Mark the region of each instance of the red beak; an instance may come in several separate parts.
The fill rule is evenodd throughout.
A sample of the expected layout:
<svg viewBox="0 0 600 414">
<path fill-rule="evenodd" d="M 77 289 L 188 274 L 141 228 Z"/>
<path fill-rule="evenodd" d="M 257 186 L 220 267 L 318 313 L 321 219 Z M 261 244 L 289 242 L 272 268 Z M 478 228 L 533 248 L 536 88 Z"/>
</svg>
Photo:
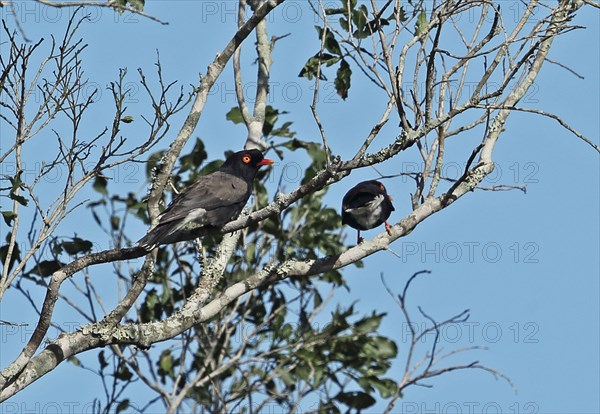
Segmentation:
<svg viewBox="0 0 600 414">
<path fill-rule="evenodd" d="M 264 158 L 264 159 L 257 163 L 258 166 L 270 165 L 274 163 L 274 161 L 269 159 Z"/>
</svg>

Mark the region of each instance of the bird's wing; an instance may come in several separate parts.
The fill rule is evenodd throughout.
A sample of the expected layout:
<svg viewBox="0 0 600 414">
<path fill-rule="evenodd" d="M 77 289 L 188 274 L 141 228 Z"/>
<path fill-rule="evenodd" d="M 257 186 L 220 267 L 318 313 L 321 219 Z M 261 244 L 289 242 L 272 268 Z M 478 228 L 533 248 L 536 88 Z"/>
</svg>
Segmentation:
<svg viewBox="0 0 600 414">
<path fill-rule="evenodd" d="M 213 210 L 217 208 L 224 207 L 245 202 L 248 198 L 251 190 L 249 183 L 242 179 L 233 175 L 218 171 L 210 175 L 199 179 L 175 197 L 168 207 L 162 212 L 159 219 L 159 223 L 162 224 L 173 221 L 184 219 L 193 211 L 201 209 L 207 211 Z"/>
<path fill-rule="evenodd" d="M 347 197 L 344 197 L 343 204 L 343 211 L 349 211 L 363 207 L 367 207 L 374 208 L 378 206 L 384 200 L 384 196 L 380 194 L 375 194 L 371 192 L 367 191 L 358 191 L 351 193 L 353 194 L 348 193 Z"/>
</svg>

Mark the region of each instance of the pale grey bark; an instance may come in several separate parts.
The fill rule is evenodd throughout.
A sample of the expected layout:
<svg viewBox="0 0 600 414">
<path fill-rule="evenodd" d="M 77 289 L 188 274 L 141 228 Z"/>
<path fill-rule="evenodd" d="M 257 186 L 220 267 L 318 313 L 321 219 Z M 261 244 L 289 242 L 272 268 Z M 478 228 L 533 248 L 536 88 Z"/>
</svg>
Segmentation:
<svg viewBox="0 0 600 414">
<path fill-rule="evenodd" d="M 91 349 L 116 344 L 132 344 L 142 347 L 170 339 L 198 324 L 207 321 L 243 295 L 261 285 L 273 283 L 294 276 L 310 276 L 334 269 L 339 269 L 389 247 L 392 242 L 410 233 L 427 218 L 452 204 L 464 195 L 475 189 L 494 168 L 493 152 L 508 116 L 525 94 L 539 73 L 554 38 L 567 28 L 570 15 L 581 6 L 576 3 L 564 0 L 553 9 L 548 20 L 539 22 L 531 32 L 531 47 L 516 57 L 507 57 L 508 47 L 518 36 L 536 2 L 532 1 L 528 10 L 502 46 L 498 48 L 483 77 L 469 98 L 448 108 L 439 105 L 434 111 L 432 100 L 434 70 L 429 66 L 424 66 L 428 79 L 424 109 L 421 113 L 399 87 L 404 76 L 406 59 L 411 47 L 421 47 L 419 42 L 438 33 L 449 17 L 442 13 L 432 16 L 423 32 L 409 40 L 400 50 L 396 68 L 391 54 L 383 53 L 385 77 L 380 66 L 364 67 L 374 80 L 384 85 L 389 99 L 380 119 L 363 140 L 354 157 L 346 162 L 332 156 L 330 164 L 307 183 L 286 194 L 278 194 L 273 202 L 266 207 L 225 225 L 219 232 L 227 233 L 216 257 L 207 260 L 200 285 L 182 308 L 166 319 L 151 323 L 119 324 L 121 320 L 139 296 L 153 267 L 154 256 L 149 254 L 138 277 L 122 303 L 101 322 L 89 324 L 74 332 L 61 335 L 42 350 L 38 351 L 51 323 L 54 309 L 62 283 L 74 274 L 95 264 L 119 261 L 143 256 L 148 253 L 139 247 L 111 250 L 87 255 L 70 263 L 53 274 L 49 284 L 40 319 L 30 340 L 22 353 L 1 372 L 0 401 L 14 395 L 70 357 Z M 220 295 L 212 297 L 216 283 L 223 277 L 228 259 L 237 243 L 240 229 L 279 213 L 303 197 L 342 179 L 354 169 L 375 165 L 391 159 L 416 144 L 424 157 L 426 169 L 422 175 L 418 193 L 413 199 L 413 211 L 391 227 L 389 233 L 383 232 L 373 239 L 351 248 L 338 255 L 303 261 L 287 260 L 264 267 L 243 281 L 231 285 Z M 260 146 L 270 64 L 270 51 L 263 19 L 271 10 L 284 0 L 263 2 L 208 68 L 198 88 L 189 114 L 178 134 L 163 158 L 151 189 L 148 204 L 151 217 L 155 219 L 158 214 L 158 204 L 180 152 L 196 127 L 207 100 L 209 90 L 241 43 L 253 30 L 257 30 L 259 63 L 257 100 L 252 117 L 242 100 L 238 99 L 248 128 L 247 146 Z M 437 195 L 444 152 L 444 140 L 450 136 L 449 125 L 454 118 L 465 111 L 482 107 L 497 110 L 489 119 L 484 116 L 476 123 L 489 125 L 481 145 L 474 149 L 464 173 L 445 193 Z M 369 149 L 394 108 L 398 110 L 403 131 L 393 144 L 368 154 Z M 502 62 L 509 62 L 509 68 L 499 89 L 483 93 L 486 81 Z M 189 229 L 189 241 L 202 235 L 203 229 Z M 466 57 L 447 72 L 446 76 L 469 63 Z M 381 45 L 395 45 L 397 32 L 390 42 L 380 33 Z M 480 53 L 486 42 L 476 45 L 471 42 L 473 54 Z M 523 73 L 516 85 L 509 90 L 508 83 L 519 73 Z M 411 123 L 404 107 L 412 107 L 416 119 Z M 430 146 L 423 145 L 429 135 L 438 133 L 437 137 Z M 429 191 L 425 191 L 425 181 L 431 176 Z M 439 51 L 431 50 L 430 62 Z M 496 35 L 496 28 L 489 33 Z"/>
</svg>

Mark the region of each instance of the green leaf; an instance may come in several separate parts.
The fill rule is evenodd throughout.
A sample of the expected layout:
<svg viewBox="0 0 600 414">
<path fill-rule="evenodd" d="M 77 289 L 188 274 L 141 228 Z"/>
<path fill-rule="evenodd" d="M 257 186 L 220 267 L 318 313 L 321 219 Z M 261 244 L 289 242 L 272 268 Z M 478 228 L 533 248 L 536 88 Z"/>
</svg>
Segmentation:
<svg viewBox="0 0 600 414">
<path fill-rule="evenodd" d="M 339 20 L 340 26 L 343 27 L 341 28 L 347 32 L 349 31 L 349 28 L 348 19 L 344 17 L 341 17 Z"/>
<path fill-rule="evenodd" d="M 343 8 L 328 8 L 326 9 L 325 10 L 325 14 L 328 15 L 332 15 L 341 14 L 345 13 L 346 10 Z"/>
<path fill-rule="evenodd" d="M 114 215 L 110 217 L 111 229 L 114 231 L 118 230 L 120 225 L 120 217 Z"/>
<path fill-rule="evenodd" d="M 276 377 L 282 381 L 289 387 L 293 386 L 296 382 L 292 375 L 287 369 L 283 369 L 277 368 L 276 371 Z"/>
<path fill-rule="evenodd" d="M 388 378 L 384 379 L 380 379 L 375 377 L 371 382 L 371 383 L 379 392 L 382 398 L 388 398 L 392 396 L 396 391 L 398 386 L 396 382 Z"/>
<path fill-rule="evenodd" d="M 323 274 L 322 275 L 322 280 L 323 280 L 327 282 L 332 283 L 338 286 L 344 286 L 349 290 L 347 285 L 340 272 L 336 271 L 329 271 Z"/>
<path fill-rule="evenodd" d="M 119 379 L 126 382 L 131 380 L 133 377 L 133 375 L 126 365 L 123 363 L 121 363 L 118 370 L 115 373 L 115 378 Z"/>
<path fill-rule="evenodd" d="M 319 401 L 319 405 L 317 413 L 320 414 L 341 414 L 341 412 L 337 405 L 335 404 L 331 401 L 323 402 L 325 401 Z"/>
<path fill-rule="evenodd" d="M 383 18 L 378 18 L 380 19 L 374 19 L 367 23 L 365 30 L 365 32 L 369 34 L 369 35 L 373 34 L 382 27 L 385 26 L 389 25 L 389 21 L 387 19 Z"/>
<path fill-rule="evenodd" d="M 307 153 L 312 159 L 314 164 L 319 168 L 324 167 L 326 159 L 326 155 L 320 144 L 316 143 L 308 143 L 306 147 Z"/>
<path fill-rule="evenodd" d="M 81 362 L 80 361 L 77 357 L 73 356 L 72 356 L 67 359 L 67 360 L 73 364 L 73 365 L 77 366 L 81 366 Z"/>
<path fill-rule="evenodd" d="M 318 308 L 322 303 L 323 302 L 322 297 L 317 290 L 314 293 L 313 304 L 314 308 Z"/>
<path fill-rule="evenodd" d="M 324 53 L 319 56 L 319 61 L 320 59 L 322 66 L 323 64 L 328 67 L 329 67 L 337 63 L 341 58 L 337 56 L 335 56 L 325 53 Z"/>
<path fill-rule="evenodd" d="M 15 244 L 13 248 L 12 253 L 8 267 L 9 273 L 12 269 L 12 268 L 16 262 L 21 260 L 20 256 L 20 252 L 18 244 Z M 4 266 L 7 259 L 9 247 L 9 245 L 7 244 L 0 247 L 0 260 Z M 7 236 L 7 240 L 10 240 L 10 232 Z"/>
<path fill-rule="evenodd" d="M 107 184 L 108 184 L 107 180 L 104 176 L 98 175 L 97 177 L 96 175 L 93 185 L 93 189 L 99 193 L 104 195 L 108 195 Z"/>
<path fill-rule="evenodd" d="M 308 382 L 311 376 L 311 371 L 309 367 L 305 364 L 298 364 L 294 370 L 294 374 L 295 374 L 301 379 Z"/>
<path fill-rule="evenodd" d="M 100 365 L 100 369 L 102 370 L 108 366 L 108 363 L 107 363 L 105 358 L 104 351 L 100 351 L 98 355 L 98 360 Z"/>
<path fill-rule="evenodd" d="M 294 329 L 293 328 L 291 324 L 287 323 L 283 325 L 283 326 L 281 329 L 281 337 L 284 339 L 289 339 L 292 334 Z"/>
<path fill-rule="evenodd" d="M 315 366 L 314 369 L 313 375 L 311 379 L 312 379 L 312 385 L 314 388 L 318 388 L 324 381 L 325 377 L 325 371 L 322 366 Z"/>
<path fill-rule="evenodd" d="M 372 380 L 373 376 L 364 376 L 357 379 L 358 386 L 359 384 L 362 389 L 362 390 L 368 393 L 373 393 L 374 389 L 371 383 L 371 378 Z"/>
<path fill-rule="evenodd" d="M 145 300 L 142 304 L 140 310 L 140 317 L 143 322 L 149 322 L 154 320 L 158 320 L 162 315 L 163 308 L 159 297 L 157 294 L 156 289 L 152 288 L 147 294 Z"/>
<path fill-rule="evenodd" d="M 329 30 L 326 31 L 325 38 L 323 39 L 324 28 L 317 26 L 315 26 L 316 31 L 317 29 L 319 39 L 322 43 L 326 50 L 336 55 L 341 56 L 342 54 L 339 44 L 335 38 L 334 34 Z"/>
<path fill-rule="evenodd" d="M 345 100 L 348 96 L 348 92 L 350 88 L 350 81 L 352 72 L 349 65 L 346 60 L 342 60 L 338 69 L 334 83 L 337 92 L 340 97 Z"/>
<path fill-rule="evenodd" d="M 222 166 L 223 162 L 223 160 L 214 160 L 205 165 L 199 172 L 199 176 L 207 175 L 216 171 Z"/>
<path fill-rule="evenodd" d="M 200 138 L 196 138 L 196 141 L 193 148 L 190 153 L 180 157 L 179 161 L 181 166 L 179 172 L 181 173 L 189 170 L 196 171 L 202 164 L 206 160 L 208 155 L 205 149 L 205 146 L 203 142 Z"/>
<path fill-rule="evenodd" d="M 270 105 L 267 105 L 265 109 L 265 121 L 263 125 L 263 129 L 262 131 L 264 136 L 266 137 L 272 134 L 272 131 L 280 115 L 287 114 L 287 111 L 280 111 L 274 108 Z M 286 123 L 289 125 L 290 123 Z"/>
<path fill-rule="evenodd" d="M 270 133 L 271 136 L 276 136 L 286 138 L 293 138 L 296 134 L 296 132 L 289 129 L 293 122 L 287 121 L 280 127 L 276 129 L 273 129 Z"/>
<path fill-rule="evenodd" d="M 353 34 L 356 38 L 361 39 L 368 37 L 372 34 L 368 29 L 367 25 L 368 11 L 364 3 L 360 8 L 352 13 L 352 19 L 356 29 Z"/>
<path fill-rule="evenodd" d="M 36 274 L 43 277 L 51 276 L 55 272 L 64 266 L 65 264 L 57 260 L 46 260 L 38 263 L 29 273 Z"/>
<path fill-rule="evenodd" d="M 116 408 L 116 412 L 117 414 L 129 408 L 130 404 L 129 399 L 125 399 L 120 402 L 119 403 Z"/>
<path fill-rule="evenodd" d="M 20 195 L 16 194 L 17 191 L 23 188 L 23 181 L 21 180 L 21 176 L 23 171 L 19 171 L 14 177 L 7 177 L 11 183 L 11 188 L 9 194 L 9 198 L 15 201 L 24 206 L 26 206 L 28 202 L 26 198 Z"/>
<path fill-rule="evenodd" d="M 234 124 L 238 124 L 243 122 L 243 118 L 242 113 L 239 107 L 232 107 L 230 111 L 226 114 L 226 120 L 228 120 L 234 123 Z"/>
<path fill-rule="evenodd" d="M 371 316 L 362 318 L 354 324 L 354 331 L 359 334 L 375 332 L 381 324 L 382 318 L 386 314 L 382 313 L 380 314 L 374 314 Z"/>
<path fill-rule="evenodd" d="M 334 398 L 351 408 L 359 409 L 358 410 L 367 408 L 375 404 L 376 400 L 368 394 L 364 392 L 360 391 L 356 391 L 352 392 L 341 392 Z"/>
<path fill-rule="evenodd" d="M 11 183 L 12 189 L 11 187 L 11 192 L 13 192 L 17 190 L 22 188 L 23 181 L 21 179 L 22 171 L 20 171 L 13 177 L 8 177 L 8 178 Z"/>
<path fill-rule="evenodd" d="M 324 81 L 328 80 L 327 79 L 324 74 L 322 68 L 319 72 L 319 65 L 323 65 L 330 66 L 336 63 L 341 58 L 325 53 L 317 53 L 316 55 L 308 59 L 302 70 L 300 72 L 298 76 L 301 77 L 305 77 L 309 80 L 312 80 L 319 73 L 319 79 Z"/>
<path fill-rule="evenodd" d="M 2 215 L 5 222 L 9 227 L 12 226 L 12 223 L 17 216 L 13 211 L 2 211 Z"/>
<path fill-rule="evenodd" d="M 256 247 L 257 246 L 253 243 L 245 246 L 245 259 L 247 263 L 252 263 L 254 262 L 254 258 Z"/>
<path fill-rule="evenodd" d="M 326 155 L 320 144 L 313 142 L 302 141 L 297 139 L 293 139 L 282 145 L 292 151 L 299 149 L 305 149 L 313 161 L 310 166 L 306 169 L 304 178 L 302 179 L 301 184 L 304 184 L 317 174 L 317 172 L 324 167 L 326 159 Z M 305 197 L 302 203 L 306 203 L 306 200 L 315 200 L 311 197 Z M 302 216 L 303 213 L 299 212 Z"/>
<path fill-rule="evenodd" d="M 111 198 L 112 201 L 119 202 L 125 204 L 128 210 L 129 210 L 137 217 L 142 220 L 147 224 L 149 223 L 147 215 L 147 204 L 137 199 L 136 195 L 130 192 L 129 191 L 126 198 L 122 197 L 118 195 L 113 195 Z M 102 199 L 101 203 L 106 203 Z M 102 222 L 99 220 L 99 216 L 97 221 Z M 90 207 L 92 204 L 90 202 Z M 99 205 L 105 205 L 101 204 Z"/>
<path fill-rule="evenodd" d="M 170 372 L 173 368 L 173 360 L 171 355 L 170 353 L 168 354 L 163 354 L 160 359 L 159 365 L 162 370 L 166 372 Z"/>
<path fill-rule="evenodd" d="M 9 198 L 15 201 L 24 206 L 27 206 L 29 200 L 23 196 L 17 194 L 18 190 L 23 189 L 23 181 L 21 180 L 21 176 L 23 171 L 19 171 L 14 177 L 8 177 L 8 179 L 11 183 L 11 188 L 9 194 Z M 5 220 L 6 222 L 6 217 Z"/>
<path fill-rule="evenodd" d="M 315 77 L 317 73 L 317 69 L 319 62 L 318 57 L 314 57 L 309 58 L 299 73 L 297 77 L 305 77 L 309 80 L 311 80 Z M 321 72 L 320 77 L 321 80 L 325 80 L 323 75 Z"/>
<path fill-rule="evenodd" d="M 328 30 L 326 37 L 324 45 L 326 49 L 327 50 L 332 53 L 341 56 L 342 52 L 338 43 L 333 34 L 329 31 Z"/>
<path fill-rule="evenodd" d="M 349 18 L 354 11 L 356 6 L 358 2 L 358 0 L 349 0 L 351 1 L 345 0 L 340 0 L 342 10 L 346 17 Z"/>
<path fill-rule="evenodd" d="M 370 338 L 370 342 L 365 345 L 364 350 L 365 354 L 371 357 L 379 359 L 389 359 L 393 358 L 397 355 L 398 349 L 396 343 L 392 340 L 388 338 L 381 336 L 375 336 Z"/>
<path fill-rule="evenodd" d="M 164 350 L 161 354 L 158 363 L 158 368 L 157 372 L 161 377 L 162 382 L 164 383 L 167 376 L 173 379 L 174 375 L 174 360 L 171 354 L 170 350 Z"/>
<path fill-rule="evenodd" d="M 428 24 L 426 10 L 422 10 L 419 14 L 416 21 L 415 26 L 416 35 L 419 36 L 423 33 L 426 28 Z"/>
<path fill-rule="evenodd" d="M 15 201 L 24 206 L 27 206 L 29 200 L 22 196 L 16 194 L 11 191 L 9 194 L 9 198 Z"/>
<path fill-rule="evenodd" d="M 73 256 L 79 253 L 87 253 L 91 251 L 93 247 L 92 242 L 82 239 L 78 237 L 74 237 L 70 242 L 65 241 L 60 244 L 66 253 Z"/>
</svg>

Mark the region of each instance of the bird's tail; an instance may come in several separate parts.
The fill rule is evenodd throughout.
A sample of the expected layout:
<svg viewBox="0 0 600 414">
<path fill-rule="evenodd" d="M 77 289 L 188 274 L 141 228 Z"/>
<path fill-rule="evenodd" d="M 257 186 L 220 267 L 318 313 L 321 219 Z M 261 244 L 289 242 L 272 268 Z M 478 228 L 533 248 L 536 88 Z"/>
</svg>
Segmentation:
<svg viewBox="0 0 600 414">
<path fill-rule="evenodd" d="M 173 231 L 172 223 L 168 223 L 172 225 L 160 224 L 154 228 L 138 241 L 137 244 L 143 248 L 148 251 L 152 250 L 164 242 Z"/>
</svg>

